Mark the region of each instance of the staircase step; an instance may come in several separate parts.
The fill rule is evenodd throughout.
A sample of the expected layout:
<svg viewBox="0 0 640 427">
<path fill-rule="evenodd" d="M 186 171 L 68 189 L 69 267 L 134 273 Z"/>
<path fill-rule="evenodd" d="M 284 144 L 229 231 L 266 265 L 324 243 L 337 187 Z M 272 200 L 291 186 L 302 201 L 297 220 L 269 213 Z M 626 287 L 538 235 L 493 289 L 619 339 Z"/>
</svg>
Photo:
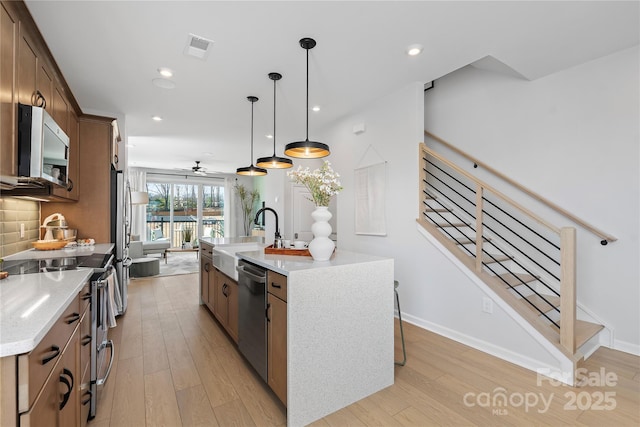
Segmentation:
<svg viewBox="0 0 640 427">
<path fill-rule="evenodd" d="M 548 295 L 544 295 L 544 299 L 538 295 L 534 294 L 527 297 L 526 298 L 531 304 L 525 301 L 522 302 L 527 308 L 531 309 L 534 313 L 539 314 L 541 310 L 542 312 L 546 313 L 553 310 L 553 307 L 560 307 L 560 297 Z M 552 307 L 548 304 L 550 303 L 554 306 Z M 545 302 L 545 298 L 549 303 Z M 536 306 L 540 311 L 535 308 Z"/>
<path fill-rule="evenodd" d="M 591 322 L 580 320 L 576 320 L 575 328 L 575 332 L 576 348 L 579 348 L 604 328 L 604 325 L 596 324 Z M 557 330 L 559 329 L 554 325 L 550 325 L 552 329 Z M 563 326 L 559 323 L 561 328 Z"/>
<path fill-rule="evenodd" d="M 475 243 L 475 239 L 472 239 L 468 237 L 464 236 L 456 237 L 457 241 L 456 243 L 455 241 L 453 242 L 459 245 L 463 245 L 471 243 Z M 483 237 L 483 240 L 486 241 L 491 241 L 491 239 L 486 237 Z"/>
<path fill-rule="evenodd" d="M 457 228 L 467 226 L 469 226 L 469 223 L 444 223 L 442 224 L 437 224 L 437 226 L 442 227 L 453 227 Z"/>
<path fill-rule="evenodd" d="M 446 212 L 452 212 L 452 210 L 447 208 L 429 208 L 425 209 L 425 213 Z"/>
<path fill-rule="evenodd" d="M 512 256 L 493 254 L 489 255 L 487 254 L 483 254 L 482 258 L 482 262 L 485 264 L 489 264 L 499 262 L 507 261 L 512 259 Z"/>
<path fill-rule="evenodd" d="M 506 273 L 497 276 L 504 280 L 500 281 L 508 288 L 517 286 L 522 284 L 531 282 L 537 280 L 536 277 L 528 274 L 520 273 Z"/>
</svg>

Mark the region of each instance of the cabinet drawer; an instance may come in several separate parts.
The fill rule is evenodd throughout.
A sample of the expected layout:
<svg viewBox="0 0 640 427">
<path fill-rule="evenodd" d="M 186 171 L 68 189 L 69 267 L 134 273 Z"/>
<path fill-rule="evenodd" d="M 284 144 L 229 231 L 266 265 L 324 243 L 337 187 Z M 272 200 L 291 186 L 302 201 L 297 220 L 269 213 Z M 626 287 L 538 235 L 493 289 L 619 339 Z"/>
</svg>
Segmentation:
<svg viewBox="0 0 640 427">
<path fill-rule="evenodd" d="M 201 257 L 205 257 L 212 258 L 213 250 L 213 245 L 200 241 L 200 255 Z"/>
<path fill-rule="evenodd" d="M 79 310 L 79 299 L 75 297 L 70 304 L 35 349 L 29 353 L 18 356 L 18 408 L 20 413 L 27 411 L 34 401 L 49 374 L 56 364 L 75 329 L 81 317 Z"/>
<path fill-rule="evenodd" d="M 80 348 L 80 374 L 82 375 L 89 364 L 90 360 L 91 344 L 92 340 L 91 331 L 91 311 L 88 309 L 86 309 L 84 315 L 80 324 L 79 342 Z"/>
<path fill-rule="evenodd" d="M 267 290 L 270 293 L 276 296 L 286 302 L 287 300 L 287 277 L 278 273 L 269 270 L 267 274 L 268 287 Z"/>
</svg>

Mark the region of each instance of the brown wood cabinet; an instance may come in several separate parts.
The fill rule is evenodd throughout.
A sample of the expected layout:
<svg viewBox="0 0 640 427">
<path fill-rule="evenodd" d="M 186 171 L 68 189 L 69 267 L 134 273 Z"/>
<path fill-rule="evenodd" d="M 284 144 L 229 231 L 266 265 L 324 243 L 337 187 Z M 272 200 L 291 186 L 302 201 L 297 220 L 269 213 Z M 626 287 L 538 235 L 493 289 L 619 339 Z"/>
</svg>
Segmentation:
<svg viewBox="0 0 640 427">
<path fill-rule="evenodd" d="M 17 50 L 18 24 L 17 20 L 2 4 L 0 8 L 0 137 L 2 153 L 0 157 L 0 176 L 17 176 L 17 145 L 11 142 L 16 140 L 16 123 L 15 94 L 14 85 L 16 73 L 15 64 L 15 57 Z"/>
<path fill-rule="evenodd" d="M 47 426 L 52 425 L 70 427 L 81 426 L 81 401 L 80 389 L 82 369 L 87 369 L 89 359 L 82 360 L 81 352 L 84 318 L 88 320 L 90 333 L 89 302 L 86 297 L 89 286 L 85 286 L 64 311 L 44 337 L 30 353 L 4 357 L 0 361 L 0 426 Z M 88 412 L 83 416 L 86 422 Z"/>
<path fill-rule="evenodd" d="M 237 343 L 238 339 L 238 286 L 237 282 L 215 268 L 215 278 L 214 282 L 215 296 L 214 309 L 213 313 L 235 342 Z"/>
<path fill-rule="evenodd" d="M 53 185 L 44 189 L 7 191 L 2 193 L 8 195 L 29 195 L 47 200 L 64 201 L 73 201 L 78 199 L 78 158 L 77 117 L 81 111 L 46 44 L 42 38 L 25 4 L 20 1 L 0 1 L 0 148 L 2 152 L 0 159 L 0 176 L 16 178 L 18 157 L 17 148 L 17 104 L 44 105 L 40 99 L 46 100 L 46 110 L 71 139 L 69 169 L 67 173 L 71 179 L 70 188 L 66 189 Z M 69 134 L 75 132 L 76 138 Z"/>
<path fill-rule="evenodd" d="M 90 390 L 90 357 L 92 337 L 91 334 L 91 313 L 89 303 L 91 295 L 88 284 L 80 293 L 80 309 L 83 315 L 78 331 L 79 351 L 79 368 L 78 373 L 80 381 L 78 386 L 79 400 L 79 427 L 85 427 L 88 422 L 91 395 Z"/>
<path fill-rule="evenodd" d="M 79 118 L 78 133 L 79 154 L 78 201 L 74 203 L 41 203 L 41 216 L 44 218 L 54 213 L 59 212 L 63 213 L 69 225 L 78 230 L 78 238 L 93 238 L 97 242 L 111 242 L 110 219 L 110 179 L 111 175 L 110 158 L 113 119 L 109 118 L 93 116 L 84 116 Z"/>
<path fill-rule="evenodd" d="M 284 405 L 287 406 L 287 304 L 286 300 L 287 290 L 287 277 L 272 271 L 268 271 L 267 276 L 268 287 L 267 288 L 267 305 L 268 309 L 267 318 L 267 342 L 268 384 Z"/>
<path fill-rule="evenodd" d="M 214 288 L 213 283 L 215 275 L 215 270 L 212 261 L 212 250 L 213 246 L 202 242 L 200 242 L 200 303 L 207 305 L 212 312 L 214 311 L 214 300 L 213 296 L 209 291 L 210 288 Z"/>
</svg>

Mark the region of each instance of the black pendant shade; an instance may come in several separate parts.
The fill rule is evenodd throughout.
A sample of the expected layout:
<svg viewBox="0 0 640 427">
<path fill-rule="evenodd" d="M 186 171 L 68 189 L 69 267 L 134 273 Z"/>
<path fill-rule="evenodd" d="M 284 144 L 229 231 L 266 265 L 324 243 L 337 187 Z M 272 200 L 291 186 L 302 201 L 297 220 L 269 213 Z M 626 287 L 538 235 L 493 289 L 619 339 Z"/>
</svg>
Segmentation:
<svg viewBox="0 0 640 427">
<path fill-rule="evenodd" d="M 264 169 L 253 165 L 253 119 L 254 103 L 258 101 L 258 98 L 254 96 L 248 96 L 247 98 L 251 103 L 251 165 L 248 167 L 237 168 L 236 174 L 240 175 L 251 176 L 262 176 L 267 174 L 267 171 Z"/>
<path fill-rule="evenodd" d="M 293 142 L 286 145 L 284 153 L 285 155 L 296 158 L 304 158 L 308 159 L 313 158 L 320 158 L 328 156 L 330 153 L 329 146 L 323 143 L 309 140 L 308 134 L 309 122 L 309 50 L 316 46 L 316 41 L 311 38 L 304 38 L 299 41 L 302 48 L 306 50 L 306 69 L 307 67 L 306 83 L 306 140 L 302 141 Z"/>
<path fill-rule="evenodd" d="M 282 75 L 274 72 L 268 75 L 271 80 L 273 80 L 274 86 L 274 106 L 273 110 L 274 114 L 273 137 L 273 155 L 269 157 L 264 157 L 258 158 L 256 164 L 258 167 L 272 169 L 282 169 L 291 168 L 293 165 L 292 160 L 288 158 L 276 156 L 276 82 L 282 78 Z"/>
</svg>

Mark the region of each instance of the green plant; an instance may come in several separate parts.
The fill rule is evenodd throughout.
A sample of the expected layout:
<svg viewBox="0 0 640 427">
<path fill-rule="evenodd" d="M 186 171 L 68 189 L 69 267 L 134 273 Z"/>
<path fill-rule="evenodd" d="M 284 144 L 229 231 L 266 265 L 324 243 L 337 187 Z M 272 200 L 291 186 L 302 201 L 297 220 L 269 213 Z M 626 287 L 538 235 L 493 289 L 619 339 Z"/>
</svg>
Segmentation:
<svg viewBox="0 0 640 427">
<path fill-rule="evenodd" d="M 259 191 L 256 189 L 250 191 L 242 184 L 236 183 L 233 188 L 238 195 L 240 200 L 240 205 L 243 216 L 243 224 L 245 236 L 250 235 L 251 223 L 253 219 L 253 212 L 255 203 L 259 200 L 260 196 Z"/>
</svg>

